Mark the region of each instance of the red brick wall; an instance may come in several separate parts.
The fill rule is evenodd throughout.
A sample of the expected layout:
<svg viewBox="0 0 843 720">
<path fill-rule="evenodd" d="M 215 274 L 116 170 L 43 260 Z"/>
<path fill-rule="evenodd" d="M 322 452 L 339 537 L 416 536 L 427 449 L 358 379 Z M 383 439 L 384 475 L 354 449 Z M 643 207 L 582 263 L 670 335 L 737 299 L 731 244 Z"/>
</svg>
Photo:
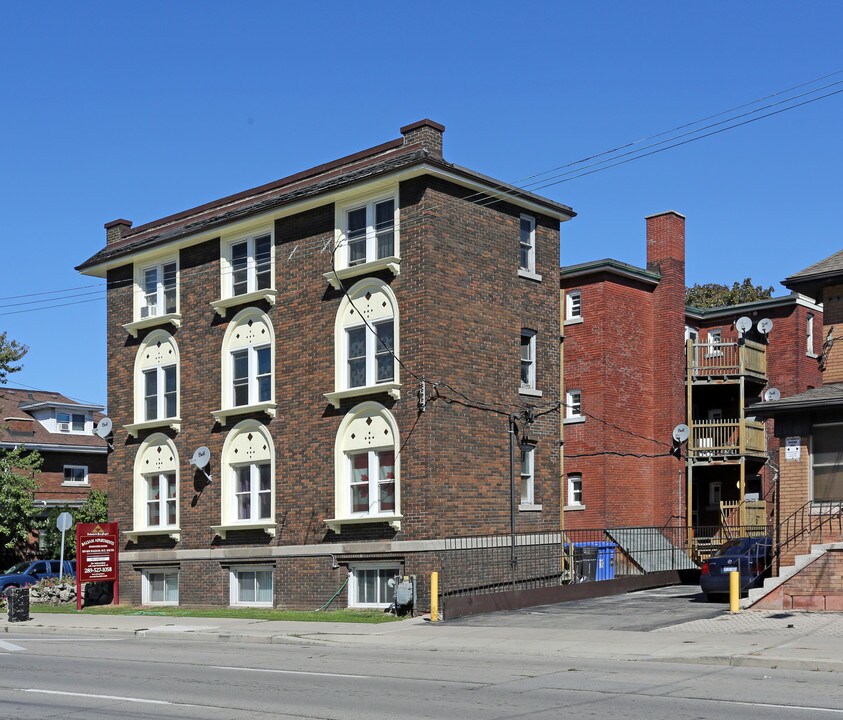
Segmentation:
<svg viewBox="0 0 843 720">
<path fill-rule="evenodd" d="M 40 500 L 59 501 L 63 503 L 75 503 L 84 502 L 91 489 L 106 491 L 107 479 L 107 458 L 105 454 L 64 453 L 40 451 L 44 461 L 40 472 L 37 477 L 39 488 L 36 494 L 36 499 Z M 88 485 L 64 485 L 64 465 L 88 466 Z"/>
<path fill-rule="evenodd" d="M 827 551 L 754 605 L 752 609 L 771 610 L 787 610 L 830 611 L 839 612 L 843 611 L 843 550 L 836 550 Z"/>
</svg>

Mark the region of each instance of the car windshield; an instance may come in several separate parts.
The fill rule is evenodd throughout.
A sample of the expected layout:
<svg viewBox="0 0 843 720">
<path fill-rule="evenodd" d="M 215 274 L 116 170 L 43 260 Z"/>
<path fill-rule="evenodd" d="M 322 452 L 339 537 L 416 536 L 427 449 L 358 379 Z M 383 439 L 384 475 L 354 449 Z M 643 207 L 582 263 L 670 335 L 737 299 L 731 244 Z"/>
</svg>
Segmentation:
<svg viewBox="0 0 843 720">
<path fill-rule="evenodd" d="M 24 562 L 14 565 L 6 570 L 4 574 L 23 574 L 30 564 L 29 562 Z"/>
<path fill-rule="evenodd" d="M 755 551 L 762 554 L 770 543 L 769 538 L 736 538 L 726 542 L 716 551 L 715 556 L 732 556 L 744 554 L 757 545 Z"/>
</svg>

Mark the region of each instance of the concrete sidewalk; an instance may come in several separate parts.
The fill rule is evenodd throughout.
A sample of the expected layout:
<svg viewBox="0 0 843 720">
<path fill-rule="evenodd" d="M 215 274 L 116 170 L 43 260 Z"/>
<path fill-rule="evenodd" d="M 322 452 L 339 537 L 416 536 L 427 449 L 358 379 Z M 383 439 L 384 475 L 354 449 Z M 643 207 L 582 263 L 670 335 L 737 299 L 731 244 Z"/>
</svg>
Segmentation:
<svg viewBox="0 0 843 720">
<path fill-rule="evenodd" d="M 650 631 L 584 630 L 500 626 L 492 627 L 429 622 L 425 617 L 383 624 L 291 622 L 224 618 L 188 618 L 145 615 L 117 616 L 38 613 L 35 608 L 29 621 L 15 624 L 0 618 L 0 636 L 13 641 L 15 635 L 52 634 L 63 636 L 103 636 L 241 643 L 264 643 L 329 646 L 334 645 L 482 653 L 519 656 L 536 655 L 570 660 L 575 658 L 677 662 L 843 672 L 843 613 L 798 613 L 747 611 L 674 625 Z"/>
</svg>

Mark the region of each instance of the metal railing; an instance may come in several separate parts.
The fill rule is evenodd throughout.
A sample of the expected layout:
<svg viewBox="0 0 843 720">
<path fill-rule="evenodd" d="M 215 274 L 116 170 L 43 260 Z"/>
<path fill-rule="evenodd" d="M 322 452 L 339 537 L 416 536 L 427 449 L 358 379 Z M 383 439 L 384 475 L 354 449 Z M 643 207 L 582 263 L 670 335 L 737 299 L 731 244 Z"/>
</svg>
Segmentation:
<svg viewBox="0 0 843 720">
<path fill-rule="evenodd" d="M 798 543 L 804 539 L 804 545 L 808 547 L 812 544 L 817 544 L 829 541 L 838 541 L 843 540 L 843 501 L 809 501 L 781 522 L 778 529 L 778 535 L 776 547 L 776 554 L 780 557 L 783 552 L 798 547 Z"/>
</svg>

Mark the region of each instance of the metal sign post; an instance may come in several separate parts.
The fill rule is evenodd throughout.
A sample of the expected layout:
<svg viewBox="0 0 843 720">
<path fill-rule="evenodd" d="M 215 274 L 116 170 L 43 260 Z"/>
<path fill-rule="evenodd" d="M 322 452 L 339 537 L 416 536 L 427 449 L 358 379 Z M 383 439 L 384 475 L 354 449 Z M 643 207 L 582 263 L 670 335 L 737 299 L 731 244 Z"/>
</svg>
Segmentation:
<svg viewBox="0 0 843 720">
<path fill-rule="evenodd" d="M 60 567 L 59 582 L 61 583 L 63 576 L 64 565 L 63 567 L 65 544 L 65 533 L 71 527 L 73 522 L 72 515 L 67 512 L 63 512 L 57 517 L 56 524 L 57 529 L 61 531 Z"/>
</svg>

